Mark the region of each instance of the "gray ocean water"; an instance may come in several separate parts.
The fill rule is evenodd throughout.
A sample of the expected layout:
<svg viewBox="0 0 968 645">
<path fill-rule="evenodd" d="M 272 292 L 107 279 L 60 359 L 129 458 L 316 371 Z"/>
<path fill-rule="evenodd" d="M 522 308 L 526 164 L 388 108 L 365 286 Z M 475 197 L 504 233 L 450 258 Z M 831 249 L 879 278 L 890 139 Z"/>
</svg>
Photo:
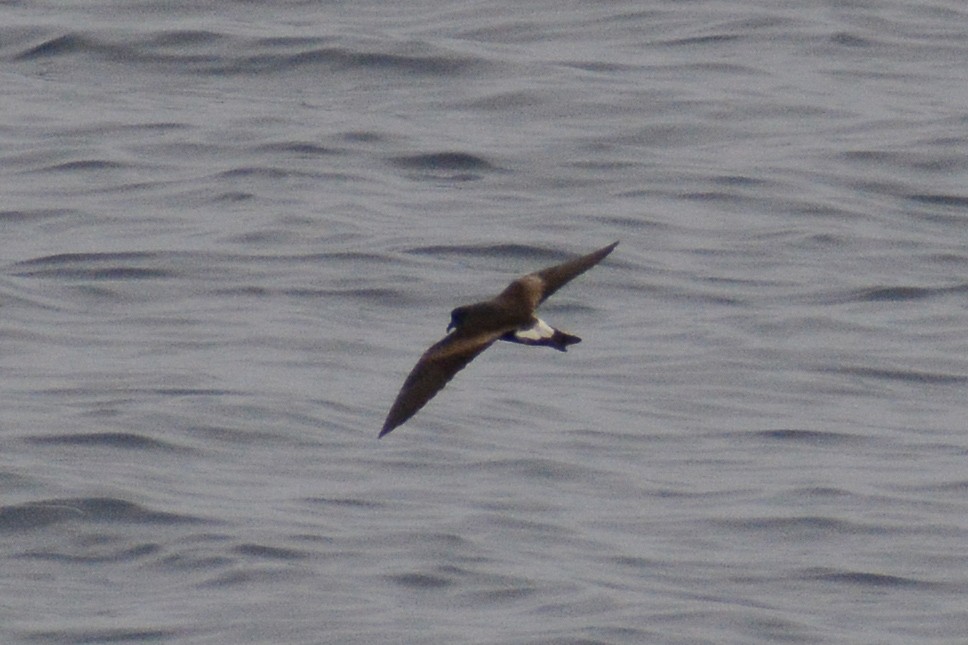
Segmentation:
<svg viewBox="0 0 968 645">
<path fill-rule="evenodd" d="M 968 642 L 968 12 L 961 1 L 447 2 L 45 2 L 0 3 L 0 643 L 680 644 Z M 566 353 L 502 343 L 485 352 L 410 422 L 378 442 L 377 433 L 403 379 L 423 350 L 443 336 L 452 306 L 493 296 L 517 276 L 592 250 L 621 239 L 615 253 L 546 302 L 543 318 L 585 339 Z"/>
</svg>

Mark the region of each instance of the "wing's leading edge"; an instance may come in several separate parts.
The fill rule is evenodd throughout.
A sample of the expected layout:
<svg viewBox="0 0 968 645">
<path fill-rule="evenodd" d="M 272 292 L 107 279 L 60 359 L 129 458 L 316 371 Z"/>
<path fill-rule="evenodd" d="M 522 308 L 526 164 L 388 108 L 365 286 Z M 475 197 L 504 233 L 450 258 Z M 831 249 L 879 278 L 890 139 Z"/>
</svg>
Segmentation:
<svg viewBox="0 0 968 645">
<path fill-rule="evenodd" d="M 456 330 L 427 350 L 408 375 L 389 412 L 379 436 L 382 437 L 408 420 L 444 387 L 453 377 L 459 371 L 497 340 L 499 333 L 468 332 Z"/>
<path fill-rule="evenodd" d="M 542 281 L 543 285 L 539 303 L 543 302 L 554 293 L 574 278 L 596 265 L 612 252 L 619 242 L 617 241 L 609 245 L 591 253 L 555 266 L 546 268 L 529 275 L 537 277 Z"/>
</svg>

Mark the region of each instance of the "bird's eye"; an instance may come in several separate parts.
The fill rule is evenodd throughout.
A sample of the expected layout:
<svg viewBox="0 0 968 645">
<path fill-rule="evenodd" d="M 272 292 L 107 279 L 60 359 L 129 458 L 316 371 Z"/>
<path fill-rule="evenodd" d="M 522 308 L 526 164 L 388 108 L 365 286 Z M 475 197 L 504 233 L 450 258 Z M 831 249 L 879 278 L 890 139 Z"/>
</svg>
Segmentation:
<svg viewBox="0 0 968 645">
<path fill-rule="evenodd" d="M 451 313 L 451 321 L 448 327 L 448 331 L 455 328 L 459 327 L 463 323 L 466 316 L 466 311 L 462 308 L 455 308 Z"/>
</svg>

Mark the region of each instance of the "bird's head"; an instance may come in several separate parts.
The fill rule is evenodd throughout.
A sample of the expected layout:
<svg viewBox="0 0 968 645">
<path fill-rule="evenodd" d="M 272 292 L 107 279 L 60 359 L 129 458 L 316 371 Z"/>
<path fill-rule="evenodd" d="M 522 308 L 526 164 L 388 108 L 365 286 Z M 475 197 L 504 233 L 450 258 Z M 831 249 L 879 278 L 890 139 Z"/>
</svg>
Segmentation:
<svg viewBox="0 0 968 645">
<path fill-rule="evenodd" d="M 466 307 L 459 307 L 452 310 L 451 315 L 451 321 L 446 329 L 449 332 L 454 329 L 459 329 L 464 323 L 467 317 L 468 312 Z"/>
</svg>

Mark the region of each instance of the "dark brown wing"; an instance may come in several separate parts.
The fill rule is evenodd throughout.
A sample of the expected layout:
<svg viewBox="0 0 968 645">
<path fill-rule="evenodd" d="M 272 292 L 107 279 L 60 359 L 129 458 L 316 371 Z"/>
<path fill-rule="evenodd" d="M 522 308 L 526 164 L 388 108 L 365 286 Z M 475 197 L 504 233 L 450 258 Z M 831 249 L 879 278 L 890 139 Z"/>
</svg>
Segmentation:
<svg viewBox="0 0 968 645">
<path fill-rule="evenodd" d="M 428 349 L 419 360 L 406 379 L 389 412 L 379 436 L 384 436 L 409 419 L 443 388 L 452 378 L 472 360 L 496 341 L 502 332 L 492 332 L 468 331 L 458 329 Z"/>
<path fill-rule="evenodd" d="M 594 266 L 612 252 L 619 242 L 617 241 L 609 245 L 591 253 L 561 264 L 543 269 L 526 276 L 536 277 L 543 283 L 538 305 L 545 300 L 563 286 L 582 273 Z"/>
</svg>

